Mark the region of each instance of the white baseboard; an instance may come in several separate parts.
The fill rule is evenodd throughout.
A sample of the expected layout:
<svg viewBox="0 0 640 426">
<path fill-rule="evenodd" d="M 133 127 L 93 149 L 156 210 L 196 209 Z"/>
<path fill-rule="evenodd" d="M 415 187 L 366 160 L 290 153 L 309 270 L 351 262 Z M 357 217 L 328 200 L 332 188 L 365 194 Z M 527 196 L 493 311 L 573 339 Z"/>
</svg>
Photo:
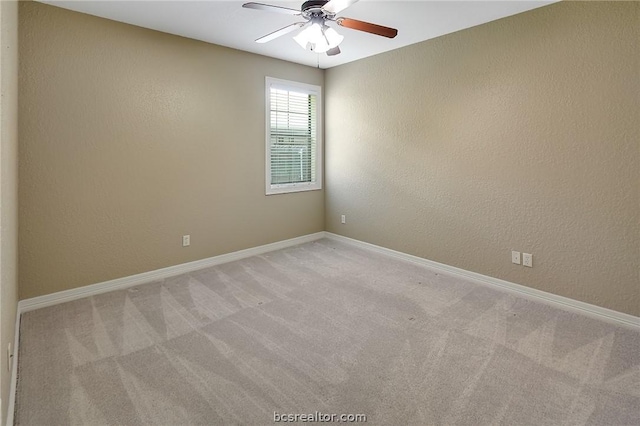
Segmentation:
<svg viewBox="0 0 640 426">
<path fill-rule="evenodd" d="M 458 276 L 480 284 L 493 286 L 529 298 L 601 319 L 633 327 L 640 327 L 640 318 L 627 314 L 535 289 L 433 261 L 324 231 L 204 259 L 125 277 L 19 301 L 17 311 L 15 330 L 14 352 L 11 376 L 7 421 L 8 426 L 13 424 L 19 348 L 19 331 L 21 314 L 25 312 L 115 290 L 126 288 L 241 259 L 325 238 L 343 242 L 427 267 L 435 271 Z"/>
<path fill-rule="evenodd" d="M 20 312 L 18 308 L 16 315 L 14 335 L 13 354 L 11 368 L 10 387 L 7 413 L 6 426 L 13 426 L 14 422 L 14 418 L 15 400 L 17 384 L 17 372 L 19 348 Z"/>
<path fill-rule="evenodd" d="M 326 238 L 347 243 L 362 248 L 370 250 L 427 267 L 435 271 L 458 276 L 480 284 L 493 286 L 528 298 L 540 301 L 594 317 L 634 327 L 640 327 L 640 317 L 635 316 L 579 301 L 507 281 L 473 272 L 390 249 L 325 231 Z"/>
<path fill-rule="evenodd" d="M 32 298 L 21 300 L 18 305 L 18 311 L 21 313 L 78 299 L 115 290 L 122 289 L 158 280 L 205 268 L 242 259 L 324 238 L 325 232 L 320 232 L 251 248 L 208 258 L 151 271 L 103 282 Z"/>
<path fill-rule="evenodd" d="M 209 267 L 242 259 L 293 246 L 321 239 L 325 237 L 324 231 L 247 249 L 186 263 L 94 284 L 19 301 L 16 316 L 14 352 L 11 376 L 10 391 L 6 424 L 8 426 L 13 425 L 14 419 L 15 397 L 17 382 L 17 371 L 19 348 L 19 334 L 21 314 L 25 312 L 111 291 L 122 289 L 158 280 Z"/>
</svg>

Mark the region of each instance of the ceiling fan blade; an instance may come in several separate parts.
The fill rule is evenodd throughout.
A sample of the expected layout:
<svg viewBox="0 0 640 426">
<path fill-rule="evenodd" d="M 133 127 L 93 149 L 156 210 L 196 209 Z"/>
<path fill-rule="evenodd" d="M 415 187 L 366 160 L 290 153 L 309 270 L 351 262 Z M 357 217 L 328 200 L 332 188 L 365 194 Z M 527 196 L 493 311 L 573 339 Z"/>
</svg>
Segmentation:
<svg viewBox="0 0 640 426">
<path fill-rule="evenodd" d="M 258 43 L 265 43 L 275 39 L 286 34 L 296 30 L 302 27 L 308 23 L 306 22 L 298 22 L 300 23 L 295 23 L 280 29 L 264 36 L 255 40 Z"/>
<path fill-rule="evenodd" d="M 337 46 L 333 48 L 328 50 L 326 53 L 328 56 L 334 56 L 340 54 L 341 52 L 340 48 Z"/>
<path fill-rule="evenodd" d="M 389 38 L 394 38 L 398 34 L 398 30 L 393 28 L 383 26 L 366 22 L 348 18 L 338 18 L 336 21 L 339 25 L 348 28 L 366 32 L 382 36 Z"/>
<path fill-rule="evenodd" d="M 266 11 L 286 14 L 293 15 L 301 15 L 301 11 L 294 9 L 277 6 L 270 5 L 259 3 L 250 2 L 242 5 L 242 7 L 247 8 Z"/>
<path fill-rule="evenodd" d="M 332 14 L 336 14 L 343 10 L 347 8 L 359 0 L 331 0 L 321 8 L 324 10 Z"/>
</svg>

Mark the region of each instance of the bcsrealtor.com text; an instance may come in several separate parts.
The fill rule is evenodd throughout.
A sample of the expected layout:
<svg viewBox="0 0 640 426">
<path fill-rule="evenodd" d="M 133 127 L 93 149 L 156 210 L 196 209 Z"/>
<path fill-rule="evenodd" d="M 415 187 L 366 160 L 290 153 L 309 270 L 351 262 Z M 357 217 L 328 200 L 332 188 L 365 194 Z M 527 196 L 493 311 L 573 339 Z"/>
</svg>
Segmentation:
<svg viewBox="0 0 640 426">
<path fill-rule="evenodd" d="M 347 423 L 366 422 L 367 418 L 365 414 L 341 414 L 316 412 L 312 413 L 278 413 L 274 411 L 273 419 L 274 423 L 285 422 L 307 422 L 311 423 L 316 422 L 336 422 Z"/>
</svg>

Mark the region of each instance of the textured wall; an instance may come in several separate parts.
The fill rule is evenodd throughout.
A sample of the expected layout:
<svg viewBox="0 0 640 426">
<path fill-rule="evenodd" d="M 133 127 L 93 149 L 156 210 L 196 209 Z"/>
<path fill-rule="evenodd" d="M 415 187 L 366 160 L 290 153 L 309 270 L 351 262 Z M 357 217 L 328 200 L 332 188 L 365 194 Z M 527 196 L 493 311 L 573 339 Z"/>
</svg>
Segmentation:
<svg viewBox="0 0 640 426">
<path fill-rule="evenodd" d="M 640 315 L 640 106 L 639 52 L 640 4 L 609 2 L 563 2 L 332 69 L 326 71 L 326 230 L 458 267 L 631 314 Z M 534 254 L 533 269 L 510 264 L 511 249 Z M 340 214 L 347 214 L 347 225 L 340 225 Z"/>
<path fill-rule="evenodd" d="M 324 195 L 322 191 L 270 196 L 264 196 L 264 95 L 265 75 L 323 85 L 323 71 L 35 3 L 20 4 L 19 46 L 20 50 L 19 112 L 20 140 L 20 236 L 19 266 L 21 299 L 68 289 L 320 231 L 324 228 Z M 191 246 L 183 249 L 180 236 L 191 234 Z"/>
<path fill-rule="evenodd" d="M 4 424 L 6 418 L 9 399 L 10 374 L 7 370 L 7 344 L 13 343 L 18 296 L 17 259 L 18 215 L 18 82 L 18 6 L 16 1 L 0 1 L 0 179 L 0 394 L 2 401 L 0 416 L 0 424 Z"/>
</svg>

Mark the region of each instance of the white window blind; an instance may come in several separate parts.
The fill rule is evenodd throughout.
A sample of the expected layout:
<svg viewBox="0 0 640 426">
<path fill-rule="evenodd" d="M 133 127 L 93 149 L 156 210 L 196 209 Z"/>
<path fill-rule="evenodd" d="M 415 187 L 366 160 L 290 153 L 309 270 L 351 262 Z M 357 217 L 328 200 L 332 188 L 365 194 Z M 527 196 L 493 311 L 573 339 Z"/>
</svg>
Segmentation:
<svg viewBox="0 0 640 426">
<path fill-rule="evenodd" d="M 319 162 L 320 158 L 319 121 L 320 87 L 267 78 L 267 194 L 320 189 Z"/>
</svg>

